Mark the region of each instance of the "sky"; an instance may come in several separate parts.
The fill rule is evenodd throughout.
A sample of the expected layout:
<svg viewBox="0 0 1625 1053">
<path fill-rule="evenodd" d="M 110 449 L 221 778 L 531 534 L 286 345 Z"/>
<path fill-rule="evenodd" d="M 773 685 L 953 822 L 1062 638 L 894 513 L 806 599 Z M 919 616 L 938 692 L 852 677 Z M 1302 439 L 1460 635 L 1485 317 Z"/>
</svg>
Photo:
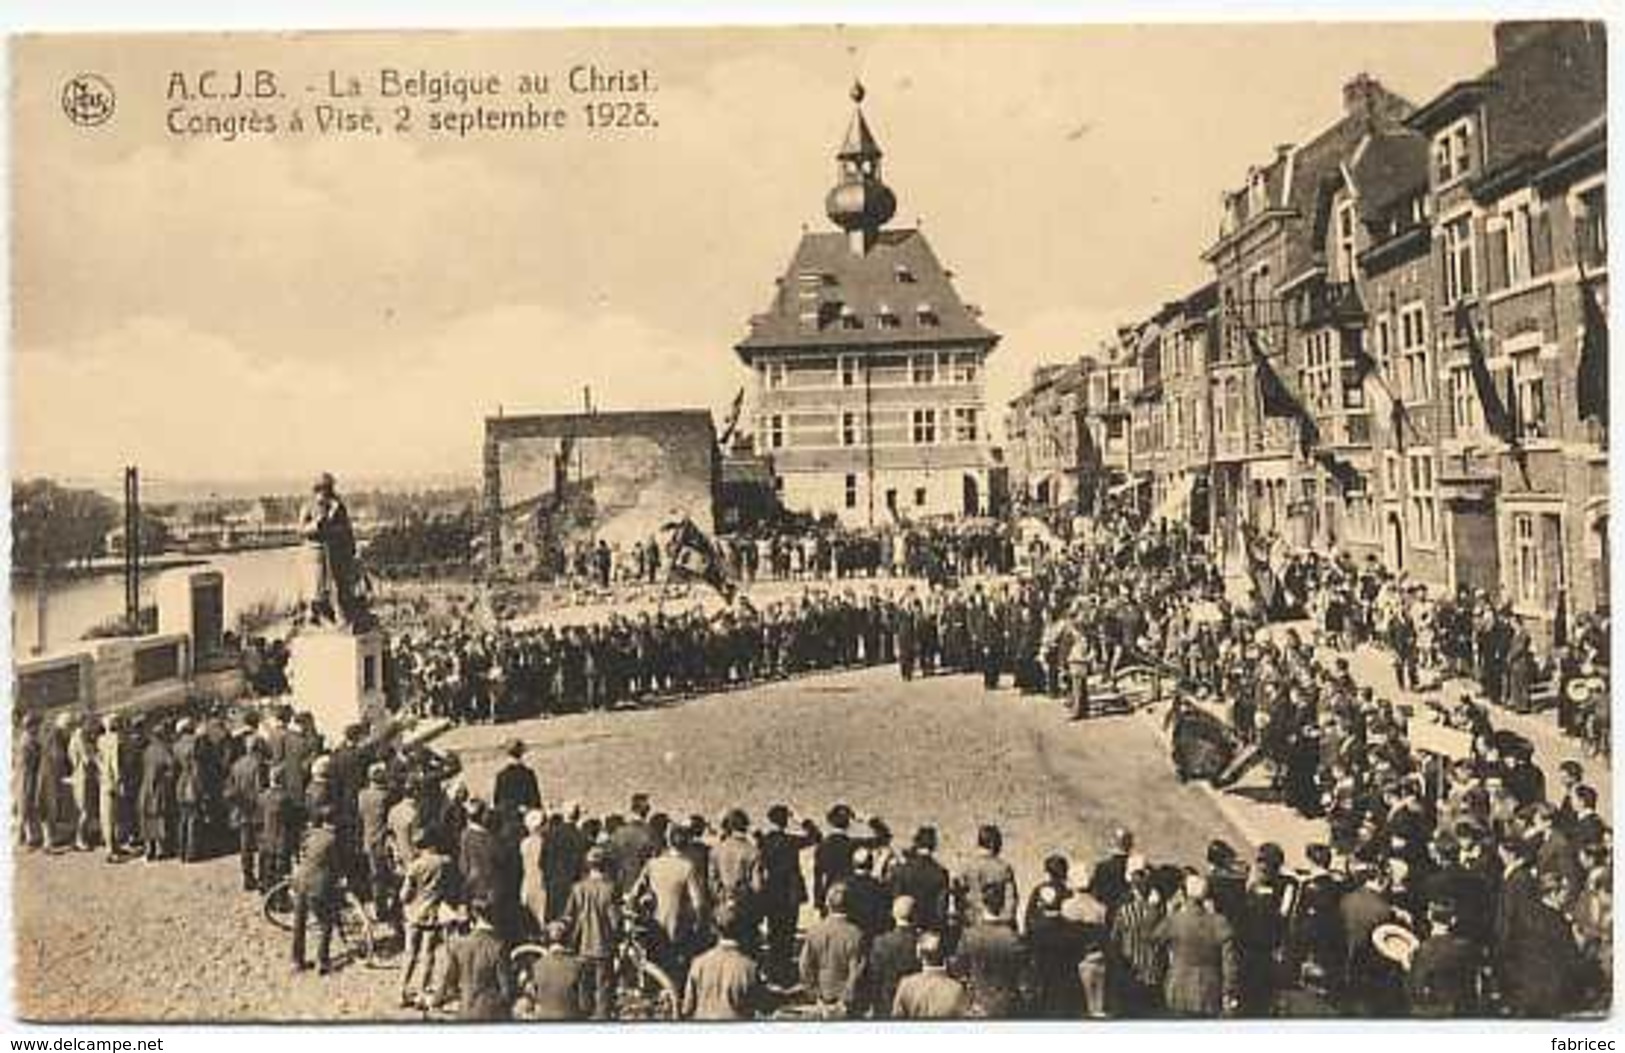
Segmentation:
<svg viewBox="0 0 1625 1053">
<path fill-rule="evenodd" d="M 1068 359 L 1207 279 L 1199 254 L 1217 234 L 1221 195 L 1284 143 L 1306 141 L 1340 114 L 1342 83 L 1363 70 L 1417 103 L 1490 65 L 1494 48 L 1488 23 L 572 31 L 24 38 L 13 47 L 13 475 L 109 481 L 129 462 L 155 480 L 300 478 L 321 469 L 368 479 L 478 478 L 485 415 L 578 409 L 587 385 L 598 409 L 724 407 L 748 379 L 731 349 L 765 306 L 803 228 L 828 229 L 822 210 L 857 76 L 899 205 L 893 226 L 921 225 L 961 290 L 1003 339 L 990 362 L 987 393 L 994 417 L 1040 362 Z M 272 68 L 285 86 L 324 83 L 329 69 L 375 81 L 378 69 L 560 74 L 576 63 L 653 72 L 658 130 L 593 135 L 579 128 L 533 135 L 185 138 L 165 133 L 171 73 Z M 115 115 L 92 130 L 64 119 L 62 85 L 89 70 L 116 87 Z M 552 103 L 578 108 L 556 85 Z"/>
</svg>

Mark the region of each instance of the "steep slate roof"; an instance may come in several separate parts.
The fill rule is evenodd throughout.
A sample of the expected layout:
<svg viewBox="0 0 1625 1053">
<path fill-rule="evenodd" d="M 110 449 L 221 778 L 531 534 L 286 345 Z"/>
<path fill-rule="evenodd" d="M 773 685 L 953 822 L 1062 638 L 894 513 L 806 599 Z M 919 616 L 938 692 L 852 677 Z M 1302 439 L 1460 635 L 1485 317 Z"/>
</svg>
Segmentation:
<svg viewBox="0 0 1625 1053">
<path fill-rule="evenodd" d="M 833 349 L 847 347 L 966 343 L 994 344 L 1000 336 L 984 326 L 962 301 L 922 232 L 916 229 L 881 230 L 866 253 L 853 253 L 846 234 L 839 232 L 804 233 L 767 312 L 752 317 L 749 334 L 735 349 L 747 363 L 755 351 L 773 348 Z M 803 323 L 804 305 L 831 304 L 824 323 Z M 840 309 L 850 310 L 861 326 L 846 329 L 837 314 Z M 878 318 L 884 305 L 899 322 L 895 327 L 882 328 Z M 923 324 L 917 316 L 919 306 L 929 304 L 937 324 Z M 905 269 L 913 281 L 898 281 L 899 268 Z M 803 275 L 821 275 L 819 282 L 803 281 Z M 804 299 L 803 292 L 816 294 Z"/>
<path fill-rule="evenodd" d="M 1411 110 L 1411 105 L 1402 98 L 1383 89 L 1375 89 L 1382 92 L 1381 105 L 1384 112 L 1374 121 L 1361 114 L 1345 114 L 1308 143 L 1293 152 L 1291 180 L 1284 205 L 1295 210 L 1308 222 L 1297 226 L 1287 240 L 1284 277 L 1291 279 L 1320 262 L 1322 244 L 1315 237 L 1315 217 L 1327 186 L 1342 179 L 1342 166 L 1351 160 L 1362 140 L 1372 131 L 1388 127 Z"/>
<path fill-rule="evenodd" d="M 1411 130 L 1403 128 L 1373 132 L 1351 166 L 1351 174 L 1358 193 L 1362 218 L 1373 223 L 1400 201 L 1427 188 L 1429 145 L 1425 137 Z"/>
</svg>

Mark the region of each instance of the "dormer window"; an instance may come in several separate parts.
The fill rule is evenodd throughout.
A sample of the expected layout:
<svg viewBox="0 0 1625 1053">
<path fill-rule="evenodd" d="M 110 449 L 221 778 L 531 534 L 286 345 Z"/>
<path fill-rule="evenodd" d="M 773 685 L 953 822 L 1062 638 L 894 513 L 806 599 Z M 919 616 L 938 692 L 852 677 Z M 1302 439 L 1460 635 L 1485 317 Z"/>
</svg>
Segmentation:
<svg viewBox="0 0 1625 1053">
<path fill-rule="evenodd" d="M 850 306 L 843 304 L 840 310 L 840 322 L 843 329 L 853 330 L 862 329 L 862 320 Z"/>
<path fill-rule="evenodd" d="M 916 321 L 919 326 L 934 327 L 939 324 L 939 317 L 933 305 L 921 302 L 916 308 Z"/>
<path fill-rule="evenodd" d="M 1454 123 L 1434 137 L 1433 151 L 1435 182 L 1437 187 L 1447 186 L 1466 176 L 1473 168 L 1473 122 L 1471 118 L 1464 118 Z"/>
<path fill-rule="evenodd" d="M 894 270 L 895 281 L 899 284 L 912 284 L 916 281 L 915 276 L 910 267 L 905 264 L 897 264 Z"/>
<path fill-rule="evenodd" d="M 895 329 L 900 327 L 900 318 L 888 305 L 882 304 L 877 307 L 876 317 L 878 327 L 882 329 Z"/>
<path fill-rule="evenodd" d="M 1248 210 L 1250 215 L 1256 215 L 1265 210 L 1268 204 L 1267 198 L 1268 188 L 1267 176 L 1265 170 L 1257 169 L 1250 173 L 1248 191 Z"/>
</svg>

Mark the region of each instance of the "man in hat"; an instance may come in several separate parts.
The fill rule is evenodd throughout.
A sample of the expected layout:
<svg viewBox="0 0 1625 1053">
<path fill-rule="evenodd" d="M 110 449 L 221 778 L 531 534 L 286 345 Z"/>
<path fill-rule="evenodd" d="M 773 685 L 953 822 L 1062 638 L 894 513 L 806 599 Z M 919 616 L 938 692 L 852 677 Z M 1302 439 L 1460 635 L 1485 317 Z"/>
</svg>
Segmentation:
<svg viewBox="0 0 1625 1053">
<path fill-rule="evenodd" d="M 261 891 L 257 865 L 260 853 L 260 798 L 266 787 L 266 771 L 263 741 L 248 737 L 243 754 L 234 761 L 228 774 L 226 793 L 230 822 L 237 832 L 243 891 Z"/>
<path fill-rule="evenodd" d="M 914 834 L 912 845 L 893 875 L 892 886 L 895 897 L 910 897 L 915 905 L 915 922 L 921 930 L 944 933 L 948 919 L 948 906 L 951 883 L 948 872 L 935 858 L 938 842 L 937 830 L 931 826 L 922 826 Z"/>
<path fill-rule="evenodd" d="M 533 770 L 524 763 L 525 744 L 517 738 L 507 742 L 505 751 L 509 759 L 495 777 L 492 799 L 495 808 L 505 816 L 521 816 L 527 811 L 541 807 L 541 796 L 537 779 Z"/>
<path fill-rule="evenodd" d="M 1478 969 L 1482 959 L 1481 948 L 1458 933 L 1456 904 L 1451 900 L 1438 899 L 1428 902 L 1427 923 L 1431 931 L 1413 953 L 1407 973 L 1407 990 L 1412 1015 L 1424 1017 L 1460 1017 L 1477 1015 L 1478 1009 Z"/>
<path fill-rule="evenodd" d="M 310 571 L 310 614 L 313 624 L 328 621 L 354 625 L 362 613 L 357 590 L 357 571 L 355 538 L 346 506 L 337 492 L 334 476 L 324 471 L 313 483 L 311 500 L 301 512 L 300 533 L 305 540 Z"/>
<path fill-rule="evenodd" d="M 822 910 L 827 898 L 828 891 L 834 884 L 844 881 L 850 875 L 852 855 L 859 843 L 848 832 L 854 817 L 853 809 L 843 803 L 836 803 L 829 811 L 826 817 L 830 830 L 821 840 L 814 853 L 814 877 L 813 900 Z"/>
<path fill-rule="evenodd" d="M 770 982 L 784 984 L 793 983 L 793 948 L 800 905 L 808 899 L 801 863 L 801 853 L 819 842 L 820 833 L 811 820 L 804 820 L 800 833 L 790 833 L 791 810 L 783 804 L 775 804 L 766 811 L 769 828 L 759 838 L 761 885 L 760 908 L 766 922 L 766 951 L 764 967 Z"/>
<path fill-rule="evenodd" d="M 590 1016 L 596 1020 L 608 1020 L 614 1013 L 614 990 L 613 963 L 621 935 L 622 919 L 620 901 L 615 884 L 609 876 L 610 857 L 602 846 L 594 845 L 586 854 L 587 874 L 572 887 L 566 906 L 563 919 L 569 930 L 575 952 L 581 958 L 585 976 L 584 991 Z"/>
</svg>

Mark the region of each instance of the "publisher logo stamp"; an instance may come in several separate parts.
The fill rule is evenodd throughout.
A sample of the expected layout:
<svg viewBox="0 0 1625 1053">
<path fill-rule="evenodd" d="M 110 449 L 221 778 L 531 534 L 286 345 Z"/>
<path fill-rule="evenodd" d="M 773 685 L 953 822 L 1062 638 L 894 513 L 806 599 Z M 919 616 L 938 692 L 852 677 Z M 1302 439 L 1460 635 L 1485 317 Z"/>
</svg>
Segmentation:
<svg viewBox="0 0 1625 1053">
<path fill-rule="evenodd" d="M 93 127 L 105 123 L 113 115 L 115 107 L 115 93 L 110 83 L 97 73 L 80 73 L 69 79 L 63 87 L 61 98 L 61 104 L 65 114 L 71 122 L 82 127 Z"/>
</svg>

